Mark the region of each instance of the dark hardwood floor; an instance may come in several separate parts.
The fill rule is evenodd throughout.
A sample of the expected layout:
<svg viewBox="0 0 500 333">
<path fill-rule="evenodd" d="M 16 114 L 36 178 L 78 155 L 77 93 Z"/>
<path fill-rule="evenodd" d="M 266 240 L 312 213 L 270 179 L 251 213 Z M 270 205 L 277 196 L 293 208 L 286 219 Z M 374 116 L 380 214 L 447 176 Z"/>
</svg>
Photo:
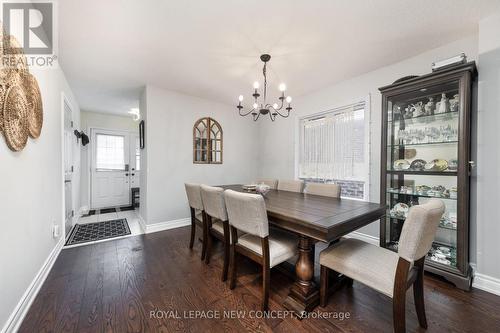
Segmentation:
<svg viewBox="0 0 500 333">
<path fill-rule="evenodd" d="M 63 250 L 28 313 L 19 332 L 169 332 L 182 331 L 195 332 L 248 331 L 271 332 L 392 332 L 392 311 L 390 299 L 356 282 L 352 288 L 344 287 L 332 295 L 326 308 L 316 308 L 316 314 L 327 314 L 332 318 L 310 318 L 300 321 L 295 318 L 283 318 L 255 319 L 249 318 L 260 306 L 261 288 L 260 267 L 245 259 L 239 266 L 237 285 L 233 291 L 229 290 L 228 284 L 220 281 L 222 262 L 222 248 L 219 244 L 214 247 L 213 256 L 209 267 L 200 260 L 201 244 L 197 243 L 192 251 L 188 250 L 189 236 L 189 227 L 172 230 Z M 500 332 L 500 297 L 478 290 L 464 292 L 432 276 L 425 277 L 426 308 L 429 327 L 427 332 Z M 283 310 L 282 304 L 293 281 L 280 271 L 272 270 L 269 306 L 270 311 Z M 407 293 L 407 331 L 412 332 L 425 332 L 419 327 L 414 308 L 412 293 Z M 221 319 L 200 318 L 190 320 L 187 316 L 196 317 L 192 310 L 220 311 Z M 237 310 L 246 317 L 234 318 L 224 318 L 223 311 Z M 350 313 L 350 318 L 342 320 L 334 317 L 336 312 Z M 178 314 L 183 319 L 159 318 Z M 164 311 L 151 316 L 151 312 L 156 310 Z"/>
</svg>

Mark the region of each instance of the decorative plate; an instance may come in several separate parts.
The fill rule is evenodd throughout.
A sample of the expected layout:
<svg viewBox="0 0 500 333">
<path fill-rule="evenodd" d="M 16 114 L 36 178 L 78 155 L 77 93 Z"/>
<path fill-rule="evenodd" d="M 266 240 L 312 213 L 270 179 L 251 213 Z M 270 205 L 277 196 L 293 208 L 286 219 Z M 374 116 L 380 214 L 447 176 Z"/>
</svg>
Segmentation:
<svg viewBox="0 0 500 333">
<path fill-rule="evenodd" d="M 28 139 L 28 123 L 27 114 L 28 110 L 27 103 L 23 90 L 21 86 L 16 85 L 9 88 L 5 96 L 3 111 L 3 130 L 6 141 L 9 148 L 14 151 L 19 151 L 24 148 Z"/>
<path fill-rule="evenodd" d="M 434 159 L 433 161 L 429 162 L 425 165 L 425 170 L 432 171 L 443 171 L 447 169 L 448 167 L 448 163 L 446 160 L 440 159 Z"/>
<path fill-rule="evenodd" d="M 26 95 L 28 110 L 28 122 L 29 136 L 32 138 L 38 138 L 40 135 L 43 123 L 43 109 L 41 95 L 37 81 L 34 76 L 28 73 L 28 74 L 23 75 L 23 82 Z"/>
<path fill-rule="evenodd" d="M 431 188 L 429 186 L 425 185 L 420 185 L 416 187 L 416 190 L 418 194 L 423 195 L 427 194 L 430 189 L 431 191 Z"/>
<path fill-rule="evenodd" d="M 243 190 L 250 191 L 255 191 L 257 187 L 257 185 L 255 184 L 251 184 L 247 185 L 242 185 Z"/>
<path fill-rule="evenodd" d="M 441 246 L 437 248 L 436 253 L 441 253 L 447 257 L 451 257 L 451 252 L 450 248 L 443 246 Z"/>
<path fill-rule="evenodd" d="M 442 264 L 449 265 L 451 265 L 451 261 L 447 260 L 448 259 L 443 259 L 433 255 L 432 257 L 431 255 L 431 258 L 432 260 Z"/>
<path fill-rule="evenodd" d="M 402 159 L 394 161 L 393 166 L 394 170 L 406 170 L 410 168 L 410 164 L 407 160 Z"/>
<path fill-rule="evenodd" d="M 429 171 L 434 170 L 435 164 L 432 160 L 431 162 L 426 163 L 426 165 L 424 167 L 425 170 Z"/>
<path fill-rule="evenodd" d="M 416 159 L 411 163 L 410 168 L 413 170 L 419 171 L 424 170 L 425 166 L 427 163 L 425 160 L 421 159 Z"/>
<path fill-rule="evenodd" d="M 458 168 L 458 160 L 456 159 L 450 159 L 448 162 L 448 169 L 452 171 L 456 171 Z"/>
<path fill-rule="evenodd" d="M 409 207 L 407 204 L 403 203 L 397 203 L 392 209 L 395 215 L 400 216 L 406 217 L 408 213 L 409 209 Z"/>
<path fill-rule="evenodd" d="M 442 159 L 437 159 L 433 160 L 435 170 L 439 171 L 443 171 L 447 169 L 448 167 L 448 162 L 446 160 Z"/>
</svg>

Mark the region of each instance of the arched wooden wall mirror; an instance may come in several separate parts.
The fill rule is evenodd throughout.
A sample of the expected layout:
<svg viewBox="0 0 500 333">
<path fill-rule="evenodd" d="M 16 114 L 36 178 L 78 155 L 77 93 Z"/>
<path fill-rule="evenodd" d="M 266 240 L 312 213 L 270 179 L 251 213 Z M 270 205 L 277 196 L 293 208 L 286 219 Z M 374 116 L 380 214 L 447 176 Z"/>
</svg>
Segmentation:
<svg viewBox="0 0 500 333">
<path fill-rule="evenodd" d="M 215 120 L 209 117 L 204 117 L 195 122 L 193 129 L 193 163 L 202 164 L 222 164 L 223 158 L 223 133 L 221 125 Z"/>
</svg>

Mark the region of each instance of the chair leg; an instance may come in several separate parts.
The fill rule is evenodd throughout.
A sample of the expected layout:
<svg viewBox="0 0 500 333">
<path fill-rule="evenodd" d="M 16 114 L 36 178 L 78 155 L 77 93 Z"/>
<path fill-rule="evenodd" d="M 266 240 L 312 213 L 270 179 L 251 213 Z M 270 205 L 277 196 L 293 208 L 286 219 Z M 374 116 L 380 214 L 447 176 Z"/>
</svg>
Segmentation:
<svg viewBox="0 0 500 333">
<path fill-rule="evenodd" d="M 201 258 L 200 258 L 202 261 L 205 260 L 206 255 L 207 241 L 207 219 L 206 214 L 203 210 L 202 215 L 202 249 Z"/>
<path fill-rule="evenodd" d="M 414 302 L 415 302 L 416 311 L 419 322 L 419 325 L 423 328 L 427 329 L 427 323 L 425 311 L 424 296 L 423 275 L 423 264 L 419 271 L 419 273 L 417 278 L 413 285 Z"/>
<path fill-rule="evenodd" d="M 408 261 L 400 257 L 397 265 L 395 278 L 393 290 L 393 317 L 394 333 L 403 333 L 406 331 L 405 318 L 405 309 L 407 286 L 407 281 L 410 264 Z"/>
<path fill-rule="evenodd" d="M 206 227 L 204 223 L 203 225 L 202 236 L 202 249 L 201 258 L 200 258 L 202 261 L 205 260 L 206 255 L 207 241 Z"/>
<path fill-rule="evenodd" d="M 208 264 L 210 263 L 210 259 L 212 250 L 212 245 L 213 241 L 212 237 L 213 237 L 210 232 L 211 231 L 207 231 L 207 237 L 205 259 L 205 263 Z"/>
<path fill-rule="evenodd" d="M 231 267 L 230 278 L 230 289 L 234 289 L 236 284 L 237 263 L 237 253 L 234 248 L 234 245 L 232 245 L 231 248 L 231 254 L 230 258 L 231 262 L 230 267 Z"/>
<path fill-rule="evenodd" d="M 195 218 L 191 218 L 191 232 L 190 239 L 189 248 L 192 249 L 194 244 L 195 234 L 196 225 L 194 219 Z"/>
<path fill-rule="evenodd" d="M 270 269 L 269 265 L 264 264 L 263 266 L 262 264 L 263 272 L 263 276 L 262 281 L 263 285 L 262 302 L 262 311 L 267 311 L 268 307 L 269 297 L 270 277 Z"/>
<path fill-rule="evenodd" d="M 329 268 L 325 266 L 321 265 L 320 276 L 320 306 L 322 307 L 326 307 L 327 303 L 328 293 L 328 288 L 329 272 Z"/>
<path fill-rule="evenodd" d="M 229 263 L 230 257 L 230 247 L 229 240 L 226 239 L 224 243 L 224 259 L 222 275 L 222 280 L 223 282 L 227 280 L 228 274 Z"/>
<path fill-rule="evenodd" d="M 193 248 L 195 236 L 196 227 L 195 218 L 195 210 L 192 208 L 190 208 L 191 220 L 191 231 L 189 247 L 191 249 Z"/>
<path fill-rule="evenodd" d="M 348 287 L 352 287 L 353 285 L 353 279 L 346 276 L 344 276 L 344 278 L 346 281 L 346 286 Z"/>
<path fill-rule="evenodd" d="M 400 296 L 394 295 L 393 302 L 393 318 L 394 332 L 397 333 L 402 333 L 406 332 L 405 317 L 405 298 L 403 293 L 403 296 L 399 295 Z"/>
</svg>

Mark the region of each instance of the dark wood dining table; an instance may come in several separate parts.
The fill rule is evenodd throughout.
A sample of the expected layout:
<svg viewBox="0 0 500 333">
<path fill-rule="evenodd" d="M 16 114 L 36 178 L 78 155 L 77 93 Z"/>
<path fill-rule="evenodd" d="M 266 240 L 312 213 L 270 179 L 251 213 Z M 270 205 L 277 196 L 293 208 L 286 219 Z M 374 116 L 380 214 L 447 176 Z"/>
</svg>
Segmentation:
<svg viewBox="0 0 500 333">
<path fill-rule="evenodd" d="M 319 304 L 319 292 L 318 287 L 314 280 L 314 251 L 315 243 L 319 241 L 329 243 L 360 228 L 380 219 L 385 215 L 385 206 L 381 204 L 362 201 L 328 197 L 294 192 L 275 190 L 271 190 L 264 196 L 270 225 L 284 229 L 298 235 L 298 257 L 295 267 L 296 280 L 290 290 L 289 294 L 284 303 L 284 307 L 299 314 L 310 311 Z M 242 192 L 246 192 L 241 185 L 224 185 L 223 188 Z"/>
</svg>

